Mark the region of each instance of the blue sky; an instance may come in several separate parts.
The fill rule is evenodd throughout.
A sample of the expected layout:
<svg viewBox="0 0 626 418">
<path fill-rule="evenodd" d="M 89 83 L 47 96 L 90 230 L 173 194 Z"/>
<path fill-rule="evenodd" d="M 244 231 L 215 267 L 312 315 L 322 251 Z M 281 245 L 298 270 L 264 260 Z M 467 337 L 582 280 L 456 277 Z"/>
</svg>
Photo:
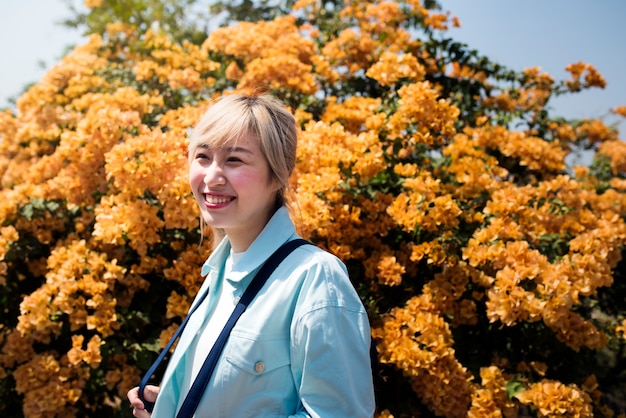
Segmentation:
<svg viewBox="0 0 626 418">
<path fill-rule="evenodd" d="M 558 99 L 552 104 L 556 114 L 571 118 L 598 117 L 606 114 L 610 108 L 626 104 L 626 17 L 626 0 L 601 0 L 592 2 L 588 0 L 439 0 L 444 9 L 459 17 L 463 26 L 449 30 L 450 36 L 467 44 L 489 58 L 511 68 L 519 70 L 537 66 L 557 79 L 569 77 L 564 69 L 568 64 L 580 61 L 591 63 L 603 74 L 608 83 L 606 89 L 597 89 Z M 54 24 L 69 14 L 64 0 L 31 0 L 9 1 L 5 0 L 0 9 L 0 108 L 5 105 L 8 97 L 16 96 L 27 83 L 36 81 L 58 60 L 66 45 L 82 42 L 79 32 Z M 72 0 L 79 5 L 82 0 Z"/>
<path fill-rule="evenodd" d="M 461 20 L 462 27 L 449 29 L 450 36 L 469 45 L 494 61 L 516 70 L 537 66 L 558 80 L 570 78 L 564 67 L 570 64 L 581 61 L 592 64 L 605 78 L 608 86 L 604 89 L 595 89 L 557 99 L 552 105 L 557 114 L 570 118 L 599 117 L 606 114 L 610 108 L 626 104 L 626 0 L 516 0 L 438 0 L 445 10 L 449 10 Z"/>
<path fill-rule="evenodd" d="M 45 73 L 45 69 L 51 68 L 59 59 L 67 45 L 81 43 L 82 39 L 79 32 L 54 24 L 69 16 L 68 7 L 63 0 L 3 0 L 0 10 L 0 108 L 5 107 L 8 98 L 18 96 L 26 84 L 38 81 Z M 46 64 L 43 68 L 40 63 Z"/>
</svg>

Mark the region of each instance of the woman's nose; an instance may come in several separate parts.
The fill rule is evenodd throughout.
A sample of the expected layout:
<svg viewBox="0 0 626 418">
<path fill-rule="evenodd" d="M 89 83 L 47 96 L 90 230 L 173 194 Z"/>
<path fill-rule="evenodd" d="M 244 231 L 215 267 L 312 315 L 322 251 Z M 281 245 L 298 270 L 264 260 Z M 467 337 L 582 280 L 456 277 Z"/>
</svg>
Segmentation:
<svg viewBox="0 0 626 418">
<path fill-rule="evenodd" d="M 206 184 L 210 186 L 213 185 L 221 185 L 225 184 L 226 180 L 222 169 L 219 165 L 214 162 L 208 166 L 206 170 L 204 180 Z"/>
</svg>

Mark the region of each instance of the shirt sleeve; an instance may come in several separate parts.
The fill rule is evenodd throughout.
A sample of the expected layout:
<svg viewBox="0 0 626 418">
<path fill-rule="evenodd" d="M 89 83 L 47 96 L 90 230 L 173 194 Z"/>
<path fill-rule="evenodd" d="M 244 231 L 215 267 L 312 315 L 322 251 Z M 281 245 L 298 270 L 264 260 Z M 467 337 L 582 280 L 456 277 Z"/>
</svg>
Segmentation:
<svg viewBox="0 0 626 418">
<path fill-rule="evenodd" d="M 299 417 L 365 417 L 370 418 L 374 415 L 375 404 L 370 355 L 369 351 L 371 340 L 369 322 L 364 308 L 343 269 L 325 265 L 315 271 L 316 278 L 309 287 L 305 286 L 300 302 L 307 307 L 294 321 L 292 331 L 291 363 L 293 377 L 299 392 L 302 410 L 294 416 Z"/>
</svg>

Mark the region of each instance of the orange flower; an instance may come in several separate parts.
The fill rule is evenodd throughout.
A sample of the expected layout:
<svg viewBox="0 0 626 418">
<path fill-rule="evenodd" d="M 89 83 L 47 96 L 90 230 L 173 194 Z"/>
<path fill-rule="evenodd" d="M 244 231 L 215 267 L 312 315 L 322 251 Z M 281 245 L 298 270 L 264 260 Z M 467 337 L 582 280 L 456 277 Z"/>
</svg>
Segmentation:
<svg viewBox="0 0 626 418">
<path fill-rule="evenodd" d="M 311 74 L 311 65 L 301 62 L 296 56 L 286 55 L 277 55 L 265 58 L 257 58 L 251 61 L 247 66 L 245 74 L 241 78 L 238 85 L 238 89 L 263 89 L 267 88 L 276 89 L 283 89 L 295 91 L 307 94 L 312 94 L 318 89 L 315 81 Z"/>
<path fill-rule="evenodd" d="M 533 384 L 526 390 L 515 396 L 522 404 L 530 405 L 536 408 L 539 417 L 553 417 L 557 416 L 570 417 L 574 416 L 583 418 L 588 417 L 593 417 L 593 409 L 591 403 L 591 399 L 588 394 L 574 385 L 565 385 L 557 381 L 543 380 L 543 381 Z"/>
<path fill-rule="evenodd" d="M 84 335 L 72 335 L 72 348 L 68 351 L 67 356 L 70 364 L 77 365 L 82 362 L 86 363 L 93 368 L 98 368 L 102 360 L 102 356 L 100 350 L 100 346 L 104 343 L 98 335 L 94 335 L 87 344 L 87 350 L 82 349 L 84 339 Z"/>
<path fill-rule="evenodd" d="M 572 91 L 579 91 L 583 88 L 596 87 L 604 88 L 606 86 L 606 82 L 602 75 L 596 70 L 594 66 L 582 62 L 578 62 L 567 66 L 565 70 L 571 73 L 572 79 L 566 82 L 567 87 Z M 584 73 L 584 83 L 581 79 Z"/>
<path fill-rule="evenodd" d="M 402 280 L 402 276 L 406 271 L 404 267 L 397 262 L 396 257 L 387 255 L 383 255 L 385 256 L 381 256 L 377 266 L 378 275 L 378 279 L 381 284 L 392 286 L 400 284 Z"/>
<path fill-rule="evenodd" d="M 602 153 L 610 158 L 611 165 L 612 171 L 615 176 L 622 175 L 626 173 L 626 144 L 624 141 L 617 139 L 612 139 L 604 142 L 598 147 L 598 152 Z"/>
<path fill-rule="evenodd" d="M 624 319 L 619 326 L 615 327 L 615 332 L 623 338 L 626 339 L 626 319 Z"/>
<path fill-rule="evenodd" d="M 618 106 L 613 109 L 612 110 L 613 113 L 617 115 L 619 115 L 626 118 L 626 106 Z"/>
<path fill-rule="evenodd" d="M 386 86 L 394 85 L 401 79 L 406 79 L 411 82 L 415 82 L 423 80 L 425 73 L 425 69 L 412 54 L 398 54 L 385 51 L 380 57 L 378 62 L 373 65 L 367 70 L 366 75 L 378 81 L 381 85 Z"/>
<path fill-rule="evenodd" d="M 390 116 L 386 127 L 389 131 L 389 139 L 408 137 L 416 144 L 439 145 L 451 138 L 456 133 L 454 122 L 459 114 L 459 109 L 445 100 L 438 98 L 439 93 L 428 81 L 406 84 L 399 89 L 400 105 L 396 112 Z M 409 135 L 405 134 L 408 130 Z"/>
</svg>

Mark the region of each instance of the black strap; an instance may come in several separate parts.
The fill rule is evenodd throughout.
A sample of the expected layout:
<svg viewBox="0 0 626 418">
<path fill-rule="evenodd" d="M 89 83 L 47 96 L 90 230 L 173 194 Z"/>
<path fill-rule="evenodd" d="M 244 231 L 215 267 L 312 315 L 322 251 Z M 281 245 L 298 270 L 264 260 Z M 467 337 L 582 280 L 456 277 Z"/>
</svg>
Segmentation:
<svg viewBox="0 0 626 418">
<path fill-rule="evenodd" d="M 142 379 L 139 385 L 139 397 L 144 404 L 144 408 L 151 413 L 154 407 L 154 402 L 147 401 L 144 397 L 144 393 L 145 387 L 151 377 L 156 371 L 171 348 L 174 343 L 178 338 L 187 324 L 188 321 L 196 310 L 202 303 L 208 294 L 208 288 L 201 296 L 192 308 L 176 331 L 167 344 L 162 350 L 157 358 L 145 374 Z"/>
<path fill-rule="evenodd" d="M 176 418 L 192 417 L 200 401 L 230 333 L 236 322 L 276 268 L 293 250 L 302 245 L 311 243 L 303 239 L 297 239 L 287 242 L 277 249 L 266 261 L 248 286 L 213 346 L 183 403 Z M 145 409 L 151 412 L 155 404 L 145 401 L 143 395 L 144 389 L 147 382 L 159 365 L 174 342 L 178 338 L 184 327 L 195 310 L 206 297 L 206 292 L 187 316 L 179 328 L 141 381 L 139 389 L 139 395 L 145 405 Z"/>
</svg>

